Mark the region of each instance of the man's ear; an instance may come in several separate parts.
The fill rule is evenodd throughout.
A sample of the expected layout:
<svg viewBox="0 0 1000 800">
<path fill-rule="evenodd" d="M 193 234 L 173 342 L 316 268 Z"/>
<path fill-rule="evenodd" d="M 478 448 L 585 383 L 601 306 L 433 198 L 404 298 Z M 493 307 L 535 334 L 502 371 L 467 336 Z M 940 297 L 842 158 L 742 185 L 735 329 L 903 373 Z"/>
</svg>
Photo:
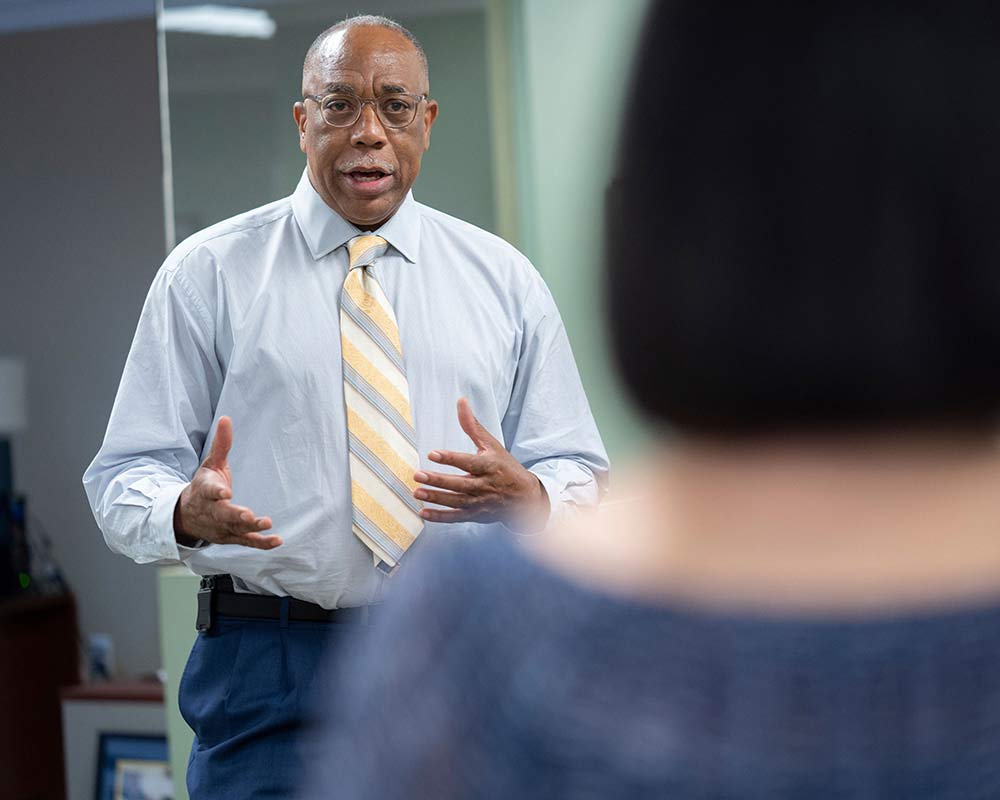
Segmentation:
<svg viewBox="0 0 1000 800">
<path fill-rule="evenodd" d="M 304 153 L 306 152 L 305 143 L 305 133 L 308 115 L 305 106 L 304 102 L 300 101 L 293 104 L 293 115 L 299 134 L 299 144 L 300 150 Z"/>
<path fill-rule="evenodd" d="M 439 109 L 437 101 L 433 100 L 428 100 L 426 109 L 424 113 L 424 123 L 425 127 L 424 134 L 424 151 L 429 150 L 430 140 L 430 135 L 431 129 L 437 117 Z"/>
</svg>

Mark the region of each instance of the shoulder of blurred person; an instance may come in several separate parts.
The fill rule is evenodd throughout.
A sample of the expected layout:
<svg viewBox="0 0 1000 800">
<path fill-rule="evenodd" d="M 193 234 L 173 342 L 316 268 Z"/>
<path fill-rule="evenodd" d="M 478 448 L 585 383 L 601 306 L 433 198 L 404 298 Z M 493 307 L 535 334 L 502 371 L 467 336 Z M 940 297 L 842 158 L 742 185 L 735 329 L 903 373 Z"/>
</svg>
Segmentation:
<svg viewBox="0 0 1000 800">
<path fill-rule="evenodd" d="M 655 522 L 655 506 L 629 497 L 619 504 L 613 497 L 604 511 L 583 515 L 549 533 L 531 537 L 427 537 L 359 650 L 338 661 L 321 682 L 335 694 L 336 715 L 326 718 L 305 799 L 320 800 L 333 787 L 356 800 L 393 798 L 530 797 L 571 796 L 575 789 L 603 797 L 659 796 L 677 787 L 679 796 L 717 784 L 733 790 L 750 785 L 820 787 L 802 796 L 838 797 L 824 785 L 828 757 L 841 753 L 816 732 L 828 725 L 862 736 L 875 729 L 878 746 L 861 757 L 865 764 L 881 764 L 907 750 L 908 742 L 881 735 L 898 721 L 872 721 L 865 709 L 837 710 L 836 695 L 882 691 L 886 674 L 903 686 L 925 689 L 927 670 L 939 670 L 945 681 L 996 653 L 1000 642 L 1000 607 L 996 604 L 902 615 L 851 616 L 771 615 L 751 606 L 727 604 L 718 609 L 672 586 L 654 552 L 663 529 Z M 959 743 L 983 742 L 977 726 L 1000 693 L 996 679 L 984 674 L 943 703 L 967 716 L 947 730 Z M 755 766 L 753 777 L 734 767 L 717 776 L 705 771 L 704 759 L 726 746 Z M 712 699 L 727 695 L 740 704 L 736 717 L 716 726 Z M 778 700 L 788 679 L 802 681 L 804 696 Z M 800 722 L 818 719 L 804 744 Z M 983 764 L 978 758 L 969 780 L 981 780 Z M 864 772 L 840 777 L 866 786 Z M 927 702 L 935 708 L 942 697 L 930 692 Z M 891 707 L 903 720 L 909 705 Z M 797 747 L 803 751 L 790 763 L 787 755 Z M 902 654 L 889 664 L 886 652 Z"/>
</svg>

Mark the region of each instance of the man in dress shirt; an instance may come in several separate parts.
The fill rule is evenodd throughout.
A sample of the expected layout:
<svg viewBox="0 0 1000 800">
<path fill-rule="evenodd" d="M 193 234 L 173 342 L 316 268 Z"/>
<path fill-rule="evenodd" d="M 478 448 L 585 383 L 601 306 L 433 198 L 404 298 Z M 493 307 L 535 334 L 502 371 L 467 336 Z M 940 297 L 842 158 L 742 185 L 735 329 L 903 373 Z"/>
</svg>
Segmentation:
<svg viewBox="0 0 1000 800">
<path fill-rule="evenodd" d="M 177 246 L 159 270 L 146 300 L 102 447 L 83 480 L 108 546 L 140 563 L 183 562 L 199 575 L 232 575 L 232 586 L 221 589 L 242 601 L 262 603 L 251 619 L 216 612 L 196 643 L 181 683 L 181 710 L 197 735 L 187 776 L 192 798 L 287 793 L 298 775 L 293 736 L 308 708 L 308 689 L 326 639 L 345 638 L 393 580 L 374 567 L 372 552 L 352 531 L 352 497 L 341 356 L 340 301 L 348 266 L 347 242 L 364 231 L 375 231 L 389 243 L 376 274 L 397 319 L 420 460 L 412 494 L 423 503 L 424 537 L 437 530 L 537 529 L 575 507 L 595 505 L 607 483 L 607 462 L 555 303 L 537 272 L 518 251 L 489 233 L 416 202 L 410 193 L 439 108 L 429 93 L 426 57 L 411 33 L 382 17 L 354 17 L 322 33 L 305 56 L 302 101 L 294 104 L 294 120 L 307 167 L 293 195 L 212 226 Z M 417 105 L 412 123 L 389 127 L 382 118 L 392 95 Z M 347 106 L 329 95 L 364 100 L 354 124 L 332 125 L 325 108 Z"/>
</svg>

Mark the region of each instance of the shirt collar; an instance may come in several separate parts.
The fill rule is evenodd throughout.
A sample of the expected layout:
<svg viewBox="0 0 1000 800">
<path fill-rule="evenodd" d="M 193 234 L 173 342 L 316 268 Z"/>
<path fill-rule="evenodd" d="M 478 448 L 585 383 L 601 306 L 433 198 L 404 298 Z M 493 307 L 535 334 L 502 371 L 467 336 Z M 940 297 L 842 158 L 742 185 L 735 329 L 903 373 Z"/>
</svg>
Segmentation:
<svg viewBox="0 0 1000 800">
<path fill-rule="evenodd" d="M 292 209 L 297 223 L 305 238 L 314 260 L 323 257 L 362 233 L 357 227 L 334 212 L 323 200 L 311 184 L 306 168 L 292 196 Z M 383 238 L 409 262 L 415 263 L 419 251 L 420 223 L 419 213 L 411 190 L 392 217 L 374 232 Z"/>
</svg>

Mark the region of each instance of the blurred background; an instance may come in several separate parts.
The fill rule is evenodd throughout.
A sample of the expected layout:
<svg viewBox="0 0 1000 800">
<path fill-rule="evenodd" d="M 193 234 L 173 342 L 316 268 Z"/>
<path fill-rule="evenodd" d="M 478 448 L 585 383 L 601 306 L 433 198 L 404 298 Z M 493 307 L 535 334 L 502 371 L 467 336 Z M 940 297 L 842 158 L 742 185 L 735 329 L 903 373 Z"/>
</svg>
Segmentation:
<svg viewBox="0 0 1000 800">
<path fill-rule="evenodd" d="M 4 798 L 88 798 L 109 791 L 116 760 L 148 761 L 146 780 L 154 782 L 171 752 L 176 776 L 182 776 L 190 734 L 176 712 L 176 682 L 194 636 L 194 578 L 181 568 L 140 567 L 108 551 L 89 511 L 80 477 L 99 447 L 146 290 L 168 250 L 186 236 L 224 218 L 291 193 L 304 167 L 292 118 L 304 52 L 319 31 L 351 13 L 384 13 L 411 29 L 426 47 L 432 92 L 442 108 L 415 192 L 416 199 L 499 234 L 525 252 L 542 273 L 560 306 L 589 398 L 613 463 L 640 448 L 644 432 L 626 405 L 607 364 L 596 277 L 602 253 L 601 223 L 624 87 L 647 0 L 391 0 L 367 7 L 336 0 L 246 0 L 208 4 L 180 0 L 0 0 L 0 188 L 3 221 L 0 278 L 0 748 L 0 784 Z M 182 779 L 174 781 L 174 797 L 185 797 Z"/>
</svg>

